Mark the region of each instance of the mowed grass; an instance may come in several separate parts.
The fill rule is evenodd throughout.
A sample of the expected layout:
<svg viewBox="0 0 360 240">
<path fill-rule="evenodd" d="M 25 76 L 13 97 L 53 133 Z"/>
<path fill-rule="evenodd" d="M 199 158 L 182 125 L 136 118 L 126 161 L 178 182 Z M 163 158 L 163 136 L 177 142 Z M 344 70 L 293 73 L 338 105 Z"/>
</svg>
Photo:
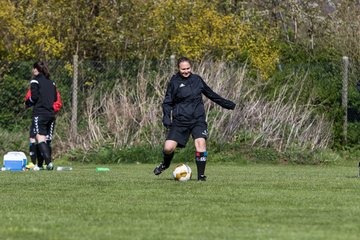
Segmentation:
<svg viewBox="0 0 360 240">
<path fill-rule="evenodd" d="M 152 172 L 154 165 L 144 164 L 102 165 L 112 170 L 108 172 L 95 172 L 96 165 L 75 165 L 73 171 L 63 172 L 0 172 L 1 198 L 0 239 L 182 239 L 352 239 L 358 239 L 358 229 L 360 225 L 360 181 L 356 165 L 342 166 L 308 166 L 213 164 L 209 163 L 207 167 L 208 182 L 198 182 L 194 180 L 187 182 L 177 182 L 171 179 L 169 169 L 157 178 Z M 194 164 L 189 164 L 195 170 Z"/>
</svg>

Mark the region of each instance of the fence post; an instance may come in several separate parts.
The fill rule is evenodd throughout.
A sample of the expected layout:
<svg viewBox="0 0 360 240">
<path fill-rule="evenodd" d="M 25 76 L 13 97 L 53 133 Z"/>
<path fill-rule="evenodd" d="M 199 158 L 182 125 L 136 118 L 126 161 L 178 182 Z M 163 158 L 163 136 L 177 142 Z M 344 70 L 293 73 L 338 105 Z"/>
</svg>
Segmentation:
<svg viewBox="0 0 360 240">
<path fill-rule="evenodd" d="M 175 73 L 176 69 L 176 65 L 175 56 L 173 53 L 170 57 L 170 69 L 172 73 Z"/>
<path fill-rule="evenodd" d="M 343 59 L 343 71 L 342 90 L 342 107 L 344 112 L 343 113 L 343 139 L 345 144 L 347 143 L 347 139 L 348 121 L 348 73 L 349 63 L 349 59 L 347 56 L 343 56 L 342 61 Z"/>
<path fill-rule="evenodd" d="M 76 142 L 77 136 L 77 112 L 78 98 L 77 100 L 78 92 L 78 55 L 74 55 L 73 58 L 73 75 L 72 94 L 72 101 L 71 120 L 71 134 L 72 142 Z"/>
</svg>

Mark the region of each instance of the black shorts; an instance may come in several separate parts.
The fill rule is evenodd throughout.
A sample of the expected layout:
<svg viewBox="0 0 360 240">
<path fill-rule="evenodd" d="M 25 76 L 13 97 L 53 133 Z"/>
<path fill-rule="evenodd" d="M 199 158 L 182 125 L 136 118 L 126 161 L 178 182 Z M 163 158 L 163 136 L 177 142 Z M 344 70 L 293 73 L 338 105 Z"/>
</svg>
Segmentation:
<svg viewBox="0 0 360 240">
<path fill-rule="evenodd" d="M 188 126 L 182 126 L 172 125 L 167 135 L 166 141 L 167 140 L 172 140 L 177 142 L 179 148 L 185 147 L 189 139 L 190 134 L 190 132 L 193 138 L 193 139 L 202 138 L 207 139 L 208 135 L 207 123 L 205 121 L 201 121 L 199 122 L 195 122 L 195 123 Z"/>
<path fill-rule="evenodd" d="M 55 119 L 54 117 L 34 116 L 33 115 L 32 122 L 30 129 L 30 138 L 35 138 L 37 134 L 43 135 L 46 136 L 47 140 L 51 140 L 54 132 L 55 124 Z"/>
</svg>

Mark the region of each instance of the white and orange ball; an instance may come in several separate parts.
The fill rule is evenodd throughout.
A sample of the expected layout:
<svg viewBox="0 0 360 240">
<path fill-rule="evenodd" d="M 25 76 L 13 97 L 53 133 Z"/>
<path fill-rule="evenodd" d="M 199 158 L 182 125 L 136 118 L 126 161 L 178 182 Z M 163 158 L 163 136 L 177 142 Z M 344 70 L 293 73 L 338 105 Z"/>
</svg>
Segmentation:
<svg viewBox="0 0 360 240">
<path fill-rule="evenodd" d="M 175 180 L 180 181 L 186 181 L 190 180 L 192 175 L 192 171 L 190 167 L 186 164 L 183 163 L 176 166 L 173 171 L 173 176 Z"/>
</svg>

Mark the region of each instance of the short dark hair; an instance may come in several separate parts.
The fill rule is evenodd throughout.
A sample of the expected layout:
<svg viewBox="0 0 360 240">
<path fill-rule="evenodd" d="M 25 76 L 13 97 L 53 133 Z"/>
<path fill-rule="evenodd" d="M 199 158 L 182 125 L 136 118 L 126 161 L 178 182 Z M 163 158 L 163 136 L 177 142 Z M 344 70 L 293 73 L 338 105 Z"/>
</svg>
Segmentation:
<svg viewBox="0 0 360 240">
<path fill-rule="evenodd" d="M 180 63 L 184 62 L 188 62 L 190 65 L 191 67 L 192 65 L 192 63 L 190 59 L 186 57 L 182 57 L 178 59 L 177 65 L 179 68 Z"/>
<path fill-rule="evenodd" d="M 47 65 L 42 61 L 38 61 L 33 64 L 33 68 L 37 69 L 40 73 L 44 74 L 47 79 L 50 79 L 50 75 Z"/>
</svg>

